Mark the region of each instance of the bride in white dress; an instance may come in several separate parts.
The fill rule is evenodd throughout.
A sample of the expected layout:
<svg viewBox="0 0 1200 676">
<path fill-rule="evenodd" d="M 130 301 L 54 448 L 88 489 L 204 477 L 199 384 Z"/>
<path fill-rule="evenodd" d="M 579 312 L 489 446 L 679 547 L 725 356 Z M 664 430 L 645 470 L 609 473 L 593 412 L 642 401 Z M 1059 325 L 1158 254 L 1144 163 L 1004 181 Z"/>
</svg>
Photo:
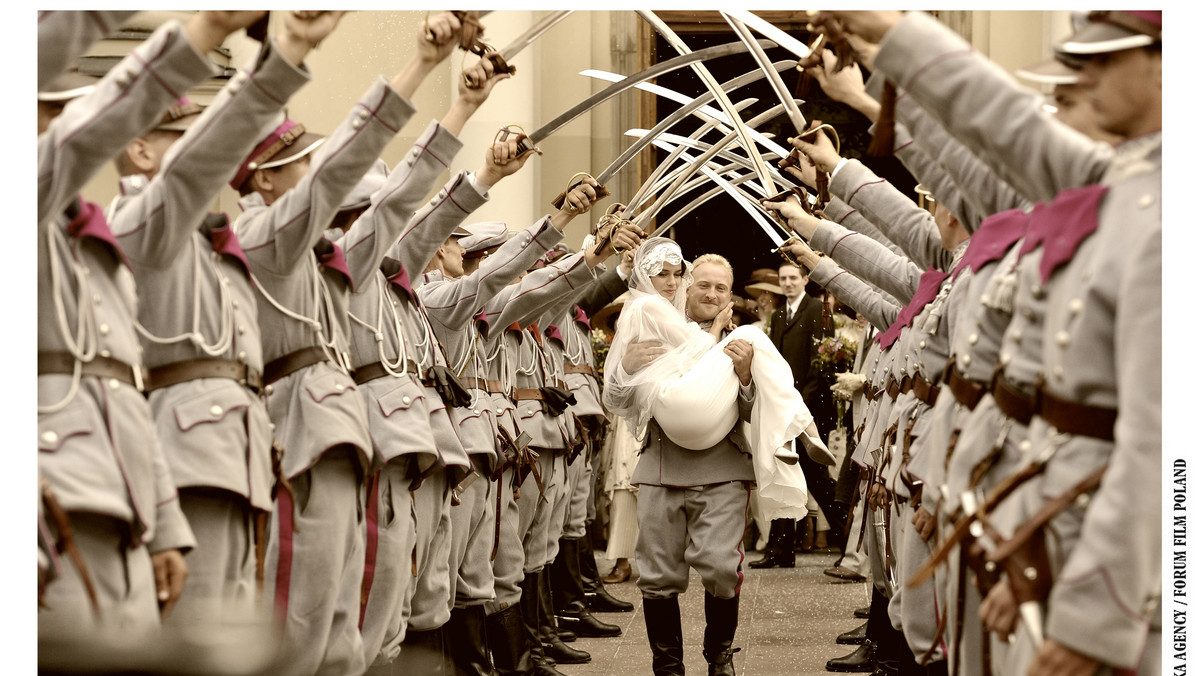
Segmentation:
<svg viewBox="0 0 1200 676">
<path fill-rule="evenodd" d="M 638 440 L 644 438 L 648 421 L 653 417 L 672 441 L 685 449 L 702 450 L 712 447 L 740 423 L 737 404 L 740 383 L 724 347 L 731 340 L 742 339 L 754 346 L 750 372 L 756 390 L 746 436 L 750 444 L 760 505 L 768 518 L 801 518 L 807 515 L 807 488 L 794 451 L 790 449 L 791 440 L 799 436 L 811 458 L 828 465 L 833 458 L 821 442 L 811 413 L 793 386 L 790 367 L 766 335 L 756 327 L 742 325 L 721 340 L 721 328 L 728 325 L 732 307 L 724 308 L 707 332 L 685 318 L 685 295 L 691 280 L 691 267 L 674 241 L 660 237 L 649 238 L 636 251 L 630 287 L 633 300 L 624 306 L 606 363 L 603 402 L 609 412 L 625 419 Z M 655 356 L 653 361 L 631 374 L 621 364 L 633 342 Z"/>
</svg>

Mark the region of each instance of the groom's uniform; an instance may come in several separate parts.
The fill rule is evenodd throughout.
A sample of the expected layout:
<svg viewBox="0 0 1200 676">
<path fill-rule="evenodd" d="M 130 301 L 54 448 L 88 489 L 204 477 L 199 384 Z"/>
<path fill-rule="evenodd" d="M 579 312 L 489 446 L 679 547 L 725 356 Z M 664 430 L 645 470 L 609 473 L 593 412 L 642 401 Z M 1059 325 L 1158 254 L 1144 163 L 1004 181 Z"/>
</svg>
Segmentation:
<svg viewBox="0 0 1200 676">
<path fill-rule="evenodd" d="M 656 420 L 651 418 L 632 483 L 638 486 L 639 539 L 636 552 L 641 576 L 638 585 L 643 594 L 648 636 L 653 651 L 654 674 L 683 674 L 683 648 L 677 595 L 687 590 L 690 566 L 699 572 L 706 591 L 704 654 L 708 662 L 728 665 L 737 624 L 738 596 L 742 579 L 741 564 L 744 558 L 742 540 L 749 515 L 749 494 L 755 483 L 749 443 L 739 424 L 714 446 L 703 450 L 689 450 L 676 445 L 663 432 Z M 754 382 L 739 390 L 738 405 L 740 420 L 748 422 L 755 394 Z M 703 329 L 711 325 L 711 321 L 700 324 Z"/>
</svg>

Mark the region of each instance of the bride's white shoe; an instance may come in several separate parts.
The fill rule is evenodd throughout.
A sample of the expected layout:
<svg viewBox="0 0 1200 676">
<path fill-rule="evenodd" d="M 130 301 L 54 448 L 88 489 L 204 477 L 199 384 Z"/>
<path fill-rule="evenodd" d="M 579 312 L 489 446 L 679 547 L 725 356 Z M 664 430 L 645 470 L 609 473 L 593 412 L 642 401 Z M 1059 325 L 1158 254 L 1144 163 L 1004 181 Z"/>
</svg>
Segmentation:
<svg viewBox="0 0 1200 676">
<path fill-rule="evenodd" d="M 774 457 L 778 460 L 789 465 L 794 465 L 798 464 L 799 458 L 798 454 L 793 449 L 790 443 L 789 444 L 779 447 L 774 453 Z"/>
<path fill-rule="evenodd" d="M 799 438 L 805 448 L 808 455 L 813 461 L 823 465 L 832 466 L 836 464 L 836 458 L 818 436 L 810 436 L 808 432 L 802 432 Z"/>
</svg>

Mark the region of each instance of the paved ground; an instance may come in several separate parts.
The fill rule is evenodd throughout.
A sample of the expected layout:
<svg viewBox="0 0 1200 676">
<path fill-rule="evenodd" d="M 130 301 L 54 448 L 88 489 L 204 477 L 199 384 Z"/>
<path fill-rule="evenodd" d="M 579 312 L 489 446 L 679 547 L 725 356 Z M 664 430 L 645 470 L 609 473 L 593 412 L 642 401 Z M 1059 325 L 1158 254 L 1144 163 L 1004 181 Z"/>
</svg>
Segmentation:
<svg viewBox="0 0 1200 676">
<path fill-rule="evenodd" d="M 745 570 L 745 580 L 741 595 L 739 625 L 734 645 L 742 649 L 733 657 L 738 676 L 807 675 L 830 674 L 824 670 L 826 660 L 851 653 L 855 647 L 835 644 L 836 634 L 855 628 L 864 621 L 853 618 L 853 609 L 869 605 L 868 583 L 835 583 L 821 572 L 837 558 L 833 550 L 797 555 L 795 569 Z M 651 675 L 651 656 L 637 588 L 632 579 L 625 583 L 606 586 L 614 596 L 636 604 L 634 612 L 597 614 L 601 620 L 622 626 L 622 637 L 602 639 L 580 639 L 570 645 L 591 653 L 591 663 L 576 665 L 560 665 L 558 669 L 569 676 Z M 697 574 L 693 571 L 688 592 L 681 597 L 686 668 L 689 674 L 707 674 L 707 666 L 701 654 L 703 626 L 703 588 Z M 611 563 L 598 557 L 601 574 L 611 569 Z M 747 561 L 757 560 L 758 553 L 748 553 Z"/>
</svg>

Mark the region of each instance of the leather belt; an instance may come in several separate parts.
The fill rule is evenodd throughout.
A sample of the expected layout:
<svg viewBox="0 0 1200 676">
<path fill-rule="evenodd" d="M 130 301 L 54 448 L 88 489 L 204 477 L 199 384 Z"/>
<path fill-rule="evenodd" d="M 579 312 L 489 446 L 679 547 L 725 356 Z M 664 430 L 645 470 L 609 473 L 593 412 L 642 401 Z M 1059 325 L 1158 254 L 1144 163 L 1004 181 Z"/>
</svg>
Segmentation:
<svg viewBox="0 0 1200 676">
<path fill-rule="evenodd" d="M 1063 399 L 1053 395 L 1039 385 L 1036 413 L 1062 433 L 1085 436 L 1108 441 L 1114 441 L 1114 428 L 1117 416 L 1117 409 L 1083 404 Z"/>
<path fill-rule="evenodd" d="M 463 377 L 459 379 L 465 388 L 472 389 L 477 389 L 486 392 L 490 392 L 487 380 L 476 377 Z"/>
<path fill-rule="evenodd" d="M 535 400 L 544 401 L 544 395 L 542 391 L 538 389 L 530 389 L 514 388 L 511 396 L 514 401 Z"/>
<path fill-rule="evenodd" d="M 357 385 L 381 378 L 394 375 L 393 371 L 389 371 L 382 362 L 374 362 L 354 369 L 352 376 Z M 420 382 L 427 386 L 432 386 L 432 381 L 427 375 L 412 359 L 406 360 L 403 372 L 415 375 Z"/>
<path fill-rule="evenodd" d="M 998 369 L 993 377 L 991 391 L 998 408 L 1006 415 L 1023 424 L 1028 425 L 1037 408 L 1035 397 L 1027 394 L 1014 383 L 1006 378 Z"/>
<path fill-rule="evenodd" d="M 912 390 L 916 397 L 923 402 L 931 406 L 934 405 L 941 391 L 941 387 L 926 380 L 921 373 L 917 373 L 912 380 Z"/>
<path fill-rule="evenodd" d="M 149 369 L 145 388 L 147 392 L 202 378 L 224 378 L 233 380 L 258 394 L 263 389 L 263 375 L 243 362 L 219 359 L 191 359 L 168 364 Z"/>
<path fill-rule="evenodd" d="M 566 382 L 562 380 L 555 378 L 547 385 L 551 387 L 556 387 L 565 391 L 569 392 L 569 388 Z"/>
<path fill-rule="evenodd" d="M 957 368 L 956 364 L 951 364 L 947 371 L 946 383 L 958 402 L 965 406 L 970 410 L 974 410 L 983 396 L 988 390 L 985 384 L 972 381 L 965 377 Z"/>
<path fill-rule="evenodd" d="M 591 364 L 575 364 L 567 362 L 563 364 L 563 374 L 583 374 L 590 375 L 597 380 L 601 380 L 598 372 Z"/>
<path fill-rule="evenodd" d="M 893 376 L 889 376 L 887 382 L 885 389 L 890 398 L 894 401 L 902 393 L 909 393 L 912 389 L 912 381 L 909 376 L 905 376 L 900 380 L 896 380 Z"/>
<path fill-rule="evenodd" d="M 79 362 L 82 376 L 116 379 L 141 390 L 144 380 L 139 372 L 135 374 L 135 367 L 113 358 L 96 355 L 91 361 Z M 77 361 L 74 355 L 68 352 L 51 351 L 39 351 L 37 357 L 38 375 L 63 374 L 70 375 L 74 374 Z"/>
<path fill-rule="evenodd" d="M 329 360 L 324 348 L 316 346 L 298 350 L 284 355 L 266 364 L 263 371 L 263 385 L 271 384 L 305 367 Z"/>
<path fill-rule="evenodd" d="M 884 389 L 876 389 L 871 383 L 867 382 L 863 386 L 863 392 L 864 396 L 868 402 L 875 400 Z"/>
<path fill-rule="evenodd" d="M 487 388 L 487 392 L 494 394 L 504 394 L 503 384 L 498 380 L 486 380 Z"/>
</svg>

